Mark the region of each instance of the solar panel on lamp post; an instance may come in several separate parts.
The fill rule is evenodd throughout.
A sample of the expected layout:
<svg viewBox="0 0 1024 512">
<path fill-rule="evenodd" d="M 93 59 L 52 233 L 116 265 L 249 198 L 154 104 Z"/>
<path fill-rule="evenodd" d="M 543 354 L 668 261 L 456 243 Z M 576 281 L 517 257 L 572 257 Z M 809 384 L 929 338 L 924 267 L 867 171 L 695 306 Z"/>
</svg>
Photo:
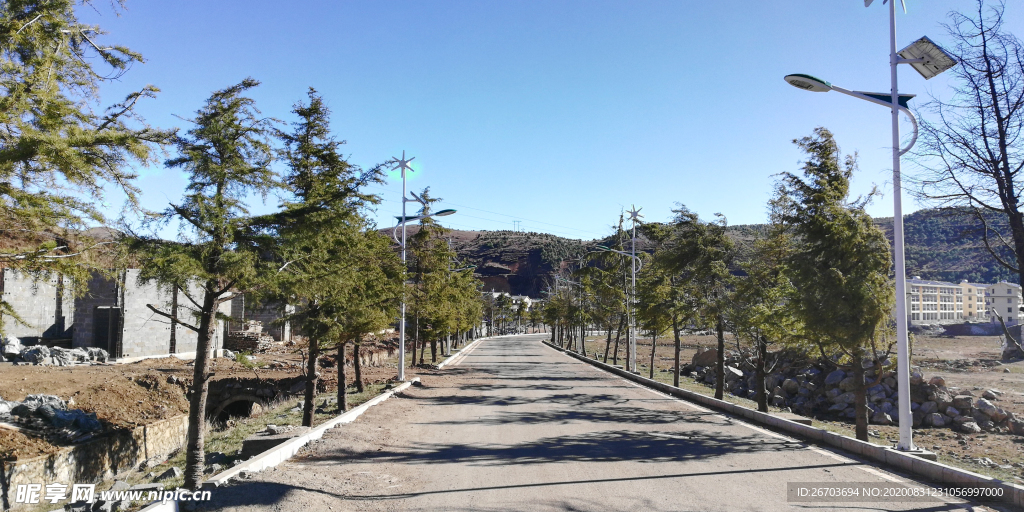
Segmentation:
<svg viewBox="0 0 1024 512">
<path fill-rule="evenodd" d="M 824 80 L 805 74 L 786 75 L 785 81 L 795 87 L 812 92 L 823 92 L 834 91 L 887 107 L 891 109 L 894 212 L 894 251 L 897 341 L 898 420 L 900 437 L 895 449 L 931 458 L 935 456 L 914 446 L 912 434 L 912 417 L 910 403 L 910 358 L 908 340 L 908 320 L 906 300 L 906 279 L 903 226 L 900 157 L 912 148 L 918 137 L 918 126 L 916 118 L 906 105 L 914 95 L 902 95 L 898 94 L 897 69 L 899 64 L 910 64 L 927 80 L 955 66 L 956 60 L 928 38 L 923 37 L 900 51 L 896 51 L 895 2 L 889 2 L 890 26 L 890 68 L 891 90 L 890 94 L 852 91 L 836 86 Z M 907 147 L 900 150 L 899 111 L 908 115 L 913 125 L 914 134 Z M 865 6 L 869 6 L 873 0 L 865 0 Z"/>
</svg>

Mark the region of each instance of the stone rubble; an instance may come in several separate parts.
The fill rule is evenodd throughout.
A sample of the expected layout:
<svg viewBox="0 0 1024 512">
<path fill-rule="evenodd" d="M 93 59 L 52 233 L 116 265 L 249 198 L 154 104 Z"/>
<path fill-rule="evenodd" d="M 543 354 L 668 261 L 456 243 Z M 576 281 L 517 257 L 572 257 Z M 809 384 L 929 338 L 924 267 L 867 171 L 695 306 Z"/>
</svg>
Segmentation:
<svg viewBox="0 0 1024 512">
<path fill-rule="evenodd" d="M 92 437 L 92 433 L 101 431 L 103 427 L 95 413 L 88 413 L 79 409 L 68 409 L 68 403 L 54 395 L 33 394 L 28 396 L 21 402 L 0 400 L 0 421 L 51 435 L 66 441 L 75 442 L 82 442 Z"/>
<path fill-rule="evenodd" d="M 765 377 L 765 387 L 769 404 L 810 417 L 818 416 L 850 420 L 855 419 L 855 381 L 852 373 L 837 368 L 834 364 L 793 351 L 774 353 L 776 359 L 772 372 Z M 1002 393 L 994 389 L 985 390 L 979 398 L 968 390 L 950 387 L 941 375 L 926 379 L 919 368 L 912 368 L 910 388 L 913 427 L 949 428 L 963 433 L 1004 432 L 1024 436 L 1024 418 L 1008 412 L 997 405 Z M 879 379 L 873 359 L 864 360 L 868 414 L 869 423 L 881 425 L 898 425 L 898 384 L 893 372 L 884 370 Z M 725 361 L 725 386 L 727 393 L 754 400 L 757 386 L 753 364 L 753 355 L 746 349 L 741 352 L 727 351 Z M 717 351 L 713 349 L 699 349 L 690 362 L 680 373 L 712 386 L 716 383 L 716 365 Z M 889 366 L 890 360 L 882 359 L 882 367 Z"/>
<path fill-rule="evenodd" d="M 49 347 L 40 345 L 34 346 L 24 346 L 18 338 L 10 337 L 0 337 L 0 354 L 2 358 L 1 362 L 10 362 L 16 364 L 67 366 L 81 364 L 106 363 L 109 359 L 109 354 L 103 349 L 94 347 L 65 349 L 60 347 Z"/>
</svg>

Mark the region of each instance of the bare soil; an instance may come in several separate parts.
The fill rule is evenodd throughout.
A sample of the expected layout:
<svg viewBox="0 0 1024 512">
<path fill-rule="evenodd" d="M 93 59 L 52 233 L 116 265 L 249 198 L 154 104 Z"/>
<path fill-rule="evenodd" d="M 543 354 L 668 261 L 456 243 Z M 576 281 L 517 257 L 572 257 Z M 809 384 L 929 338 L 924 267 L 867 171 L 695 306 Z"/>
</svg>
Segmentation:
<svg viewBox="0 0 1024 512">
<path fill-rule="evenodd" d="M 913 348 L 913 364 L 922 367 L 926 380 L 934 376 L 942 376 L 951 392 L 968 391 L 979 398 L 984 390 L 993 389 L 1003 392 L 1003 396 L 992 402 L 1005 410 L 1024 417 L 1024 360 L 1004 364 L 999 361 L 1001 346 L 997 336 L 977 336 L 933 337 L 917 336 Z M 1024 483 L 1024 437 L 1003 433 L 960 434 L 947 428 L 922 428 L 914 430 L 915 444 L 938 454 L 940 462 L 1006 480 Z M 671 384 L 674 359 L 674 343 L 671 337 L 658 338 L 655 356 L 655 379 Z M 698 347 L 715 348 L 718 340 L 714 335 L 687 335 L 682 337 L 681 364 L 689 364 Z M 871 441 L 877 444 L 894 445 L 899 437 L 898 427 L 870 425 Z M 651 352 L 651 338 L 637 338 L 638 370 L 642 376 L 648 377 Z M 853 423 L 818 417 L 814 425 L 853 436 Z M 587 339 L 588 354 L 603 360 L 606 343 L 606 336 Z M 626 352 L 625 335 L 619 343 L 618 364 L 623 364 Z M 730 401 L 756 409 L 755 401 L 729 396 Z M 726 334 L 726 350 L 736 350 L 736 337 Z M 989 457 L 996 465 L 1014 467 L 1010 468 L 989 467 L 975 460 Z M 690 378 L 681 377 L 688 387 L 705 385 Z M 614 333 L 608 362 L 613 363 Z M 709 395 L 713 388 L 706 386 Z"/>
<path fill-rule="evenodd" d="M 193 361 L 168 357 L 125 364 L 86 365 L 66 367 L 36 366 L 5 366 L 0 373 L 0 399 L 20 401 L 30 394 L 51 394 L 68 401 L 69 407 L 95 413 L 107 432 L 131 428 L 187 413 L 189 405 L 184 395 L 193 373 Z M 215 358 L 212 365 L 213 381 L 225 379 L 246 379 L 257 375 L 264 380 L 288 379 L 303 374 L 304 345 L 278 343 L 266 352 L 250 356 L 255 369 L 231 359 Z M 19 432 L 0 428 L 0 460 L 24 459 L 55 452 L 63 443 L 44 438 L 31 432 Z M 364 383 L 383 383 L 396 377 L 397 361 L 392 358 L 379 366 L 364 366 L 361 371 Z M 333 352 L 322 357 L 320 361 L 331 365 L 320 370 L 328 391 L 337 388 L 337 366 Z M 347 385 L 351 386 L 355 379 L 351 363 L 352 344 L 348 345 L 346 357 L 350 365 L 347 369 Z M 376 342 L 368 342 L 363 351 L 376 349 Z M 169 376 L 176 376 L 176 384 L 169 384 Z M 417 369 L 412 368 L 406 372 L 416 376 Z"/>
</svg>

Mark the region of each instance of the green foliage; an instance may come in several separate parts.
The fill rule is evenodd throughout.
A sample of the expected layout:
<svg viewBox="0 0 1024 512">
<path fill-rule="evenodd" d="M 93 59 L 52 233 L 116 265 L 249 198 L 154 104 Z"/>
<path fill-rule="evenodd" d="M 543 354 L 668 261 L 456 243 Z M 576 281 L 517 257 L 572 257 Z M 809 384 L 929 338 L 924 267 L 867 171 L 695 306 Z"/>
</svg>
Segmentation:
<svg viewBox="0 0 1024 512">
<path fill-rule="evenodd" d="M 267 194 L 279 186 L 277 177 L 270 167 L 272 152 L 268 139 L 273 122 L 260 116 L 252 100 L 242 94 L 259 84 L 250 78 L 238 84 L 212 94 L 193 120 L 193 127 L 175 140 L 178 155 L 166 162 L 167 167 L 184 169 L 190 181 L 181 202 L 152 217 L 156 225 L 178 222 L 179 238 L 175 241 L 164 240 L 154 235 L 133 235 L 126 240 L 142 262 L 141 279 L 158 281 L 176 287 L 195 307 L 198 326 L 179 319 L 177 311 L 161 311 L 151 304 L 152 311 L 198 332 L 189 413 L 190 426 L 186 449 L 185 487 L 195 490 L 201 484 L 204 466 L 204 419 L 210 351 L 217 309 L 236 293 L 270 287 L 278 270 L 269 257 L 272 238 L 248 212 L 245 201 L 253 193 Z M 189 283 L 198 282 L 199 296 L 193 296 Z"/>
<path fill-rule="evenodd" d="M 173 132 L 151 129 L 133 110 L 140 99 L 154 96 L 158 89 L 149 85 L 105 109 L 99 106 L 99 85 L 103 80 L 119 77 L 143 57 L 125 47 L 100 45 L 101 29 L 78 22 L 73 0 L 9 0 L 0 2 L 0 266 L 28 272 L 36 279 L 45 279 L 57 273 L 73 278 L 68 281 L 81 290 L 90 272 L 110 265 L 109 241 L 98 241 L 82 233 L 91 224 L 103 224 L 106 220 L 98 207 L 110 191 L 115 189 L 134 204 L 137 192 L 132 182 L 136 175 L 131 165 L 151 163 L 156 147 L 169 141 Z M 12 319 L 10 311 L 0 316 L 0 333 L 4 315 Z M 0 309 L 9 310 L 9 305 L 0 304 Z"/>
<path fill-rule="evenodd" d="M 779 192 L 784 222 L 792 227 L 798 243 L 788 262 L 793 283 L 797 291 L 796 310 L 804 325 L 808 337 L 831 349 L 839 349 L 849 354 L 862 347 L 870 340 L 893 306 L 893 289 L 889 277 L 890 255 L 888 242 L 863 208 L 863 203 L 849 203 L 849 181 L 856 167 L 856 160 L 850 155 L 844 161 L 830 131 L 819 127 L 812 136 L 794 141 L 809 157 L 802 168 L 807 181 L 791 173 L 784 173 Z"/>
</svg>

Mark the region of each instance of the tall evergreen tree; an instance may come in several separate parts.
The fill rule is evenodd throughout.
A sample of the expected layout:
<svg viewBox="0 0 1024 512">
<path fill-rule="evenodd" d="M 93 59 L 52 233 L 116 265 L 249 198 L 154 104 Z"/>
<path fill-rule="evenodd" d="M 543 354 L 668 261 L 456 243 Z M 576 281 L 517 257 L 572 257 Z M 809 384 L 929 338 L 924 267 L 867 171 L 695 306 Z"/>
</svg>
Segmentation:
<svg viewBox="0 0 1024 512">
<path fill-rule="evenodd" d="M 263 218 L 265 225 L 279 237 L 279 252 L 283 270 L 274 298 L 302 305 L 292 319 L 300 331 L 306 333 L 309 341 L 303 416 L 303 424 L 311 427 L 313 422 L 313 401 L 316 391 L 318 375 L 316 367 L 322 348 L 341 344 L 352 329 L 371 329 L 350 310 L 367 301 L 358 289 L 366 290 L 364 280 L 381 278 L 376 270 L 394 269 L 395 264 L 384 260 L 397 258 L 387 245 L 383 246 L 366 232 L 370 224 L 364 212 L 368 206 L 380 202 L 377 197 L 366 192 L 365 185 L 384 182 L 380 166 L 364 171 L 348 163 L 339 152 L 343 143 L 332 136 L 329 123 L 330 111 L 315 90 L 310 87 L 307 103 L 297 103 L 292 110 L 298 118 L 289 132 L 277 130 L 277 137 L 283 142 L 279 157 L 289 166 L 283 181 L 288 196 L 281 211 Z M 381 284 L 395 281 L 384 276 Z M 367 260 L 375 262 L 367 272 Z M 338 359 L 343 369 L 344 357 Z"/>
<path fill-rule="evenodd" d="M 803 166 L 804 179 L 792 173 L 782 174 L 778 199 L 783 221 L 791 227 L 798 243 L 786 262 L 796 292 L 793 304 L 807 340 L 819 347 L 824 357 L 835 351 L 841 352 L 852 367 L 855 383 L 856 434 L 858 439 L 867 441 L 867 413 L 864 359 L 869 356 L 867 349 L 889 317 L 894 305 L 894 291 L 889 275 L 891 263 L 888 240 L 864 210 L 867 199 L 852 202 L 849 197 L 849 181 L 856 168 L 855 156 L 843 158 L 831 132 L 819 126 L 812 136 L 793 141 L 808 157 Z"/>
<path fill-rule="evenodd" d="M 149 304 L 153 311 L 197 332 L 196 356 L 189 396 L 189 423 L 186 450 L 185 488 L 196 490 L 201 484 L 204 467 L 205 410 L 216 317 L 220 305 L 232 298 L 235 291 L 243 292 L 270 286 L 279 268 L 266 257 L 269 238 L 246 209 L 246 200 L 253 194 L 266 194 L 278 187 L 277 177 L 271 169 L 272 151 L 269 143 L 272 121 L 263 117 L 244 93 L 260 84 L 249 77 L 238 84 L 214 93 L 192 121 L 194 126 L 174 141 L 179 155 L 166 162 L 167 167 L 184 169 L 190 179 L 182 201 L 153 216 L 157 224 L 177 222 L 179 230 L 178 241 L 168 241 L 155 236 L 136 235 L 129 240 L 130 247 L 137 252 L 142 263 L 141 277 L 176 286 L 197 311 L 195 320 L 179 318 L 176 312 L 163 311 Z M 199 295 L 193 296 L 188 285 L 198 281 Z"/>
<path fill-rule="evenodd" d="M 668 271 L 680 274 L 679 285 L 683 287 L 683 294 L 694 309 L 694 321 L 716 330 L 718 343 L 717 352 L 715 398 L 722 399 L 724 395 L 724 334 L 729 290 L 733 280 L 728 269 L 734 255 L 734 245 L 725 232 L 725 219 L 719 215 L 718 221 L 706 222 L 682 205 L 672 211 L 676 214 L 672 226 L 673 232 L 662 255 L 662 264 Z"/>
<path fill-rule="evenodd" d="M 154 149 L 170 141 L 173 133 L 148 127 L 134 109 L 141 99 L 155 96 L 158 89 L 149 85 L 105 109 L 99 106 L 99 88 L 102 82 L 122 75 L 143 57 L 125 47 L 100 45 L 101 29 L 78 21 L 73 0 L 8 0 L 0 2 L 0 239 L 0 266 L 20 270 L 43 277 L 55 272 L 70 277 L 69 281 L 83 287 L 90 271 L 103 268 L 94 253 L 105 244 L 85 236 L 81 231 L 91 225 L 102 225 L 109 222 L 99 206 L 110 192 L 125 194 L 130 204 L 134 204 L 138 192 L 132 182 L 137 176 L 130 166 L 154 162 Z M 0 300 L 0 334 L 5 315 L 18 321 L 11 306 Z"/>
</svg>

